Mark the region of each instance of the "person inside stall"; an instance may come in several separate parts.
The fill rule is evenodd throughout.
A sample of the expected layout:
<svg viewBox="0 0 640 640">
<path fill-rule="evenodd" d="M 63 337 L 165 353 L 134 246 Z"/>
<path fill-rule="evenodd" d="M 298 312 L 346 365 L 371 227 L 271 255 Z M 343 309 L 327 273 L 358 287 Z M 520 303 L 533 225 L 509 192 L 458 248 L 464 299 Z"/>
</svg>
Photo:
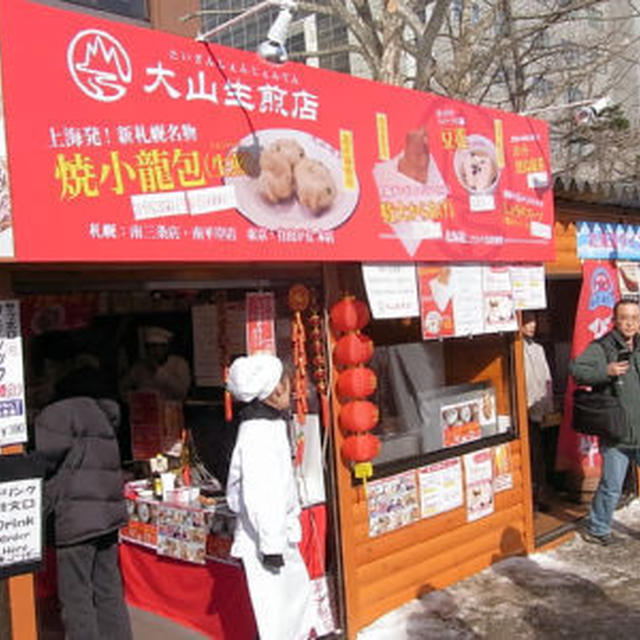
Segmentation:
<svg viewBox="0 0 640 640">
<path fill-rule="evenodd" d="M 183 357 L 170 353 L 170 345 L 173 335 L 170 331 L 160 327 L 147 327 L 144 331 L 145 355 L 140 361 L 136 362 L 125 376 L 121 384 L 121 396 L 126 399 L 128 391 L 149 390 L 157 391 L 161 398 L 165 400 L 183 401 L 187 396 L 191 382 L 191 376 L 188 363 Z"/>
<path fill-rule="evenodd" d="M 534 340 L 537 324 L 536 315 L 531 311 L 523 311 L 520 331 L 523 338 L 525 374 L 529 429 L 530 450 L 534 508 L 539 511 L 546 511 L 549 507 L 544 501 L 544 495 L 546 491 L 546 478 L 544 453 L 541 428 L 545 416 L 551 412 L 553 407 L 552 396 L 552 380 L 550 371 L 543 346 Z"/>
<path fill-rule="evenodd" d="M 311 585 L 307 569 L 298 547 L 302 534 L 299 518 L 300 504 L 293 472 L 292 451 L 287 435 L 286 413 L 290 407 L 291 383 L 282 363 L 277 357 L 265 353 L 235 359 L 230 368 L 227 387 L 237 400 L 246 404 L 240 414 L 240 424 L 237 441 L 233 451 L 227 484 L 227 499 L 230 509 L 238 515 L 231 554 L 242 560 L 261 640 L 302 640 L 315 636 L 314 626 L 315 614 L 312 606 Z"/>
</svg>

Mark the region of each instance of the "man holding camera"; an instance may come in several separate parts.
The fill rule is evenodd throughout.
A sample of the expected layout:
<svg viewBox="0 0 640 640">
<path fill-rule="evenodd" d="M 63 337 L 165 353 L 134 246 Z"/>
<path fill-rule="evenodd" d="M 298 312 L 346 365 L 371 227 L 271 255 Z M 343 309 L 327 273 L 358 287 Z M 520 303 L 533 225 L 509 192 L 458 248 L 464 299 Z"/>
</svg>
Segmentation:
<svg viewBox="0 0 640 640">
<path fill-rule="evenodd" d="M 629 461 L 640 464 L 640 344 L 638 333 L 640 329 L 640 308 L 636 300 L 622 299 L 614 305 L 614 328 L 602 338 L 592 341 L 585 351 L 571 363 L 570 370 L 577 385 L 602 386 L 609 385 L 612 395 L 616 395 L 628 419 L 629 435 L 623 441 L 613 442 L 601 437 L 599 441 L 599 447 L 602 459 L 602 474 L 590 508 L 589 514 L 582 536 L 585 541 L 606 546 L 619 542 L 619 538 L 612 535 L 611 526 L 614 511 L 620 497 Z"/>
</svg>

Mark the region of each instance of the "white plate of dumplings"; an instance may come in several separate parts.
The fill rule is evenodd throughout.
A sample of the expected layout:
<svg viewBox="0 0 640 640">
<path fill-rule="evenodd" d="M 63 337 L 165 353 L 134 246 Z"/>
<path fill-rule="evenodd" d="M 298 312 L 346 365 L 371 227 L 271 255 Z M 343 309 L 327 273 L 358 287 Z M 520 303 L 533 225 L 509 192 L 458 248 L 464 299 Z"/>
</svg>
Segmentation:
<svg viewBox="0 0 640 640">
<path fill-rule="evenodd" d="M 255 132 L 261 146 L 260 161 L 260 175 L 256 178 L 247 175 L 227 176 L 225 182 L 235 187 L 238 210 L 254 224 L 271 230 L 290 229 L 330 230 L 342 224 L 352 215 L 359 198 L 359 186 L 356 180 L 353 190 L 344 188 L 340 153 L 325 141 L 308 133 L 291 129 L 268 129 Z M 252 145 L 253 137 L 250 133 L 239 141 L 236 148 L 231 150 L 230 158 L 239 147 Z"/>
</svg>

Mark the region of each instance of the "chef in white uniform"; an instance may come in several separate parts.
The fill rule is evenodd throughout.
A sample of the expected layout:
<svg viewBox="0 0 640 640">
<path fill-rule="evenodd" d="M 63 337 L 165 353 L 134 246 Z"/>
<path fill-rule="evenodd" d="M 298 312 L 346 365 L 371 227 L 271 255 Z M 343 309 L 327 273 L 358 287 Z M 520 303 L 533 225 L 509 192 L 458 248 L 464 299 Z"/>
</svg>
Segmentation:
<svg viewBox="0 0 640 640">
<path fill-rule="evenodd" d="M 231 461 L 227 486 L 228 506 L 238 515 L 231 555 L 242 559 L 261 640 L 304 640 L 311 637 L 315 616 L 308 573 L 298 547 L 301 538 L 300 507 L 293 471 L 292 452 L 287 435 L 287 426 L 282 413 L 290 406 L 290 381 L 279 358 L 266 354 L 257 354 L 252 356 L 236 358 L 230 368 L 227 386 L 236 399 L 247 404 L 240 413 L 241 423 Z"/>
<path fill-rule="evenodd" d="M 172 332 L 160 327 L 148 327 L 144 330 L 145 352 L 145 357 L 134 364 L 123 381 L 122 388 L 124 396 L 128 391 L 139 390 L 156 390 L 163 399 L 180 401 L 184 400 L 188 393 L 191 381 L 189 366 L 185 359 L 177 355 L 169 354 L 169 344 L 173 336 Z"/>
</svg>

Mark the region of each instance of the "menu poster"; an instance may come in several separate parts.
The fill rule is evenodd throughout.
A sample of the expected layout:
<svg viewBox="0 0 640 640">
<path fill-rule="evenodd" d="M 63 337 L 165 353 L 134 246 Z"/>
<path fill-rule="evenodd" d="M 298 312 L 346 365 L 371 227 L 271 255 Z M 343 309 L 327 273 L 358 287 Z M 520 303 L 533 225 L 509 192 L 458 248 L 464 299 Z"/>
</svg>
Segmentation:
<svg viewBox="0 0 640 640">
<path fill-rule="evenodd" d="M 428 339 L 454 335 L 453 298 L 454 291 L 450 266 L 436 266 L 420 265 L 417 270 L 420 294 L 420 313 L 423 339 Z"/>
<path fill-rule="evenodd" d="M 464 501 L 462 466 L 460 458 L 454 458 L 429 465 L 418 469 L 421 511 L 422 518 L 428 518 L 461 507 Z"/>
<path fill-rule="evenodd" d="M 517 323 L 510 270 L 508 266 L 483 266 L 482 270 L 483 292 L 483 314 L 486 332 L 509 331 L 517 331 Z"/>
<path fill-rule="evenodd" d="M 193 346 L 194 350 L 194 373 L 197 386 L 204 387 L 222 386 L 222 370 L 219 353 L 219 340 L 217 310 L 216 305 L 210 304 L 206 305 L 199 305 L 192 307 Z"/>
<path fill-rule="evenodd" d="M 464 459 L 467 515 L 467 521 L 475 521 L 494 512 L 493 465 L 493 458 L 491 449 L 487 448 L 465 455 Z"/>
<path fill-rule="evenodd" d="M 413 264 L 362 264 L 363 277 L 370 309 L 374 318 L 379 319 L 404 318 L 415 317 L 419 315 L 418 296 L 415 268 Z"/>
<path fill-rule="evenodd" d="M 545 271 L 543 265 L 513 265 L 509 267 L 514 298 L 515 306 L 517 310 L 532 309 L 543 309 L 547 306 L 545 282 Z"/>
<path fill-rule="evenodd" d="M 158 555 L 166 556 L 198 564 L 205 564 L 207 529 L 206 513 L 202 510 L 190 510 L 182 508 L 175 508 L 161 504 L 158 509 L 158 527 L 157 550 Z"/>
<path fill-rule="evenodd" d="M 513 481 L 512 464 L 509 444 L 502 444 L 493 448 L 494 484 L 494 492 L 496 493 L 513 488 Z"/>
<path fill-rule="evenodd" d="M 276 354 L 275 311 L 275 297 L 273 292 L 251 292 L 246 294 L 246 334 L 247 354 L 252 355 L 258 353 Z"/>
<path fill-rule="evenodd" d="M 420 517 L 416 476 L 415 469 L 401 474 L 369 483 L 367 493 L 369 521 L 369 537 L 375 537 L 418 521 Z"/>
<path fill-rule="evenodd" d="M 620 292 L 621 299 L 630 297 L 633 298 L 637 298 L 639 293 L 640 273 L 637 262 L 627 262 L 617 261 L 616 265 L 617 269 Z"/>
<path fill-rule="evenodd" d="M 452 277 L 454 290 L 453 311 L 455 332 L 455 336 L 466 336 L 483 333 L 484 329 L 483 316 L 483 292 L 482 266 L 452 266 Z"/>
<path fill-rule="evenodd" d="M 24 573 L 36 567 L 29 568 L 25 566 L 40 562 L 42 558 L 42 478 L 13 479 L 5 482 L 0 482 L 0 577 L 4 577 L 18 573 Z"/>
<path fill-rule="evenodd" d="M 245 324 L 246 320 L 245 309 L 245 300 L 240 301 L 229 301 L 224 306 L 224 312 L 225 316 L 224 321 L 227 351 L 232 361 L 235 357 L 245 355 L 247 349 Z"/>
<path fill-rule="evenodd" d="M 479 400 L 475 399 L 450 404 L 442 405 L 440 411 L 440 419 L 442 427 L 443 441 L 443 447 L 450 447 L 459 445 L 482 438 L 482 430 L 480 424 L 480 413 L 481 409 Z"/>
<path fill-rule="evenodd" d="M 25 442 L 27 441 L 27 428 L 25 412 L 24 385 L 22 345 L 19 302 L 15 300 L 0 301 L 0 446 Z"/>
</svg>

